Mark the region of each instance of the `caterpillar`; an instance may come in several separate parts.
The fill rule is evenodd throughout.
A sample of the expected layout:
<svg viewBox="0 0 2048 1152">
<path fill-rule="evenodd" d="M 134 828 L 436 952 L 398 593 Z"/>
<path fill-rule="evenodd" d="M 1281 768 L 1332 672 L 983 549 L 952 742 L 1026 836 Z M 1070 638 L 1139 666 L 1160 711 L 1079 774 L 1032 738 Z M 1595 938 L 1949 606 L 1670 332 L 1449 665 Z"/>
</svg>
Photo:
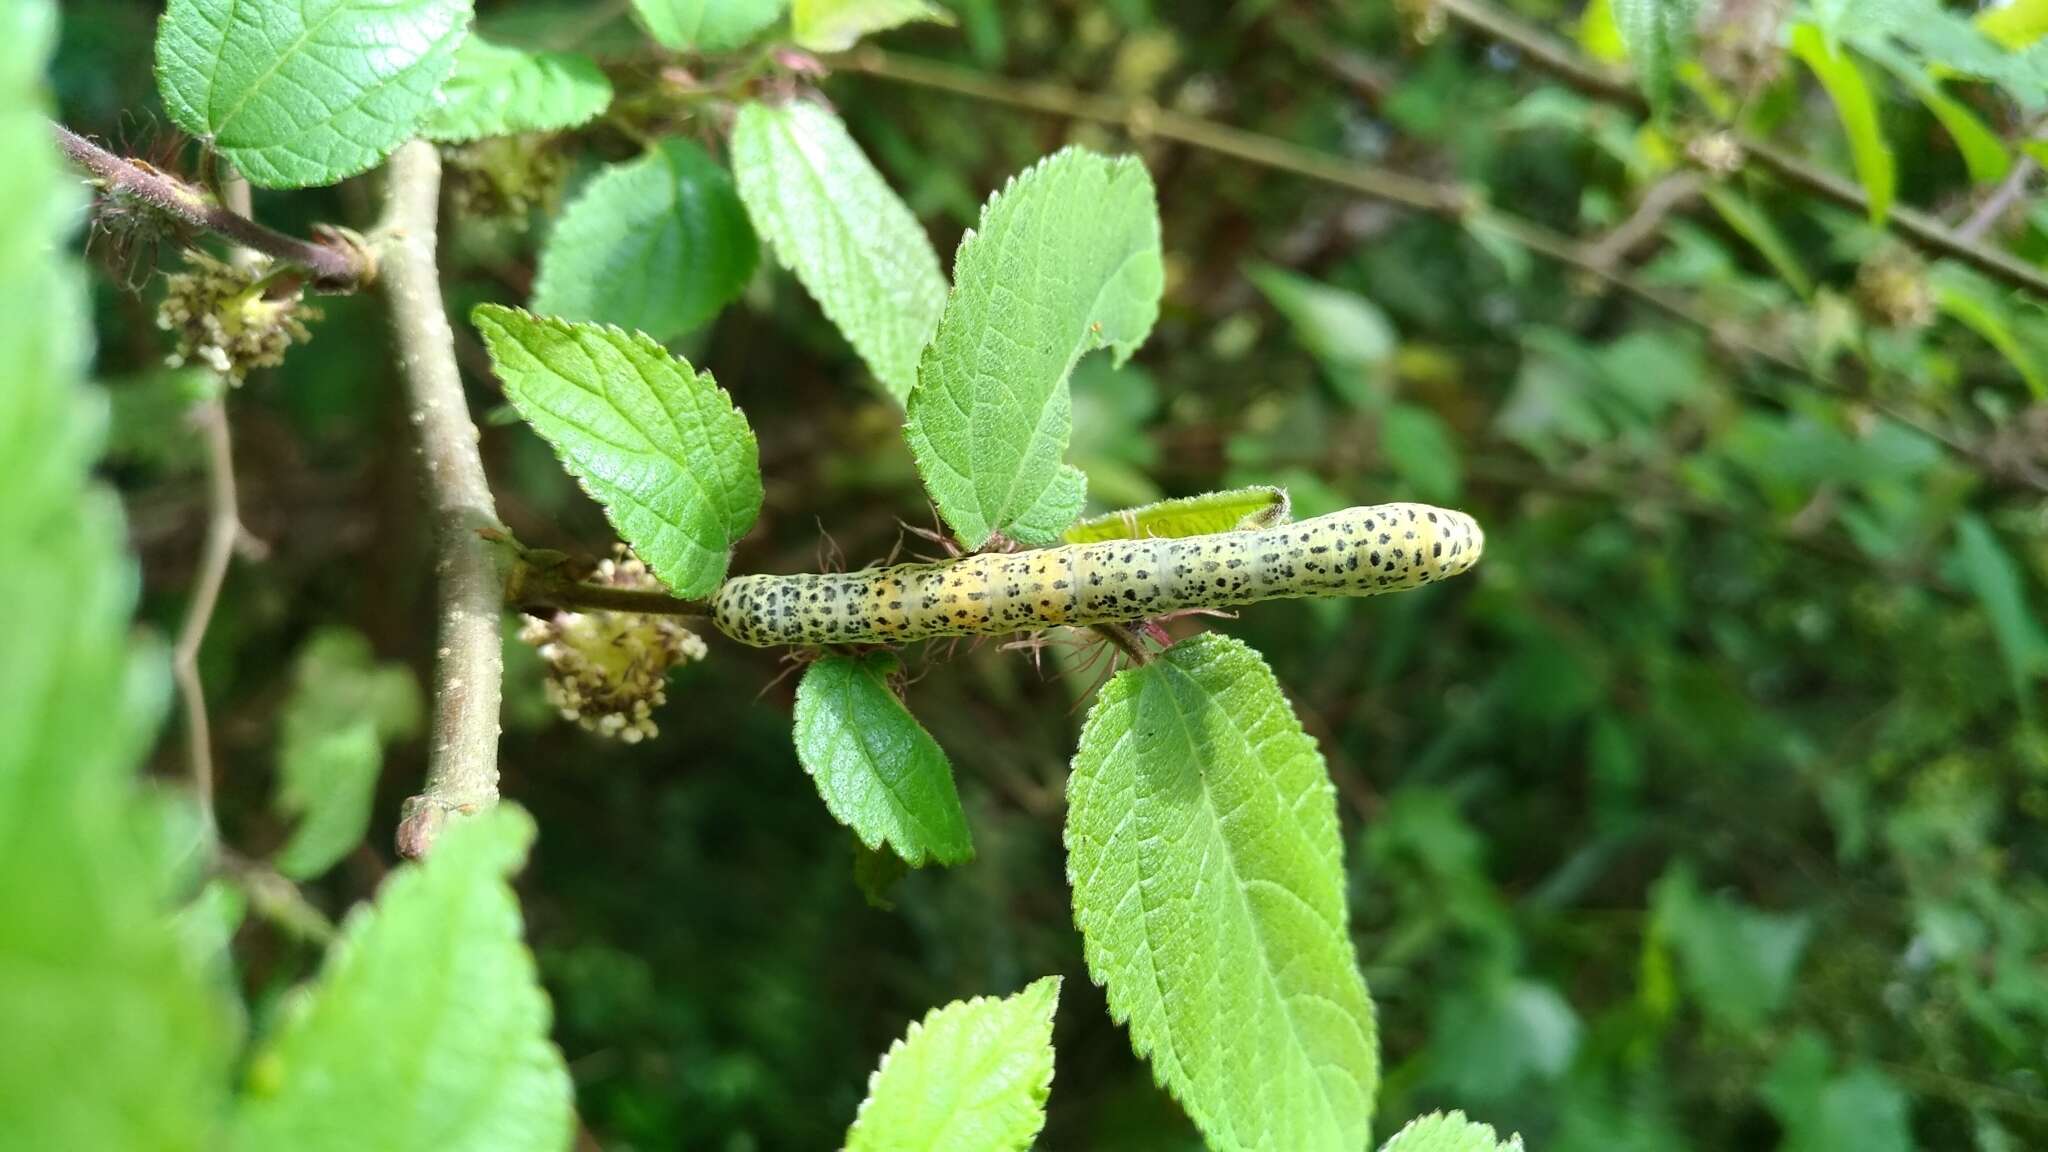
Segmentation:
<svg viewBox="0 0 2048 1152">
<path fill-rule="evenodd" d="M 943 636 L 1012 634 L 1054 626 L 1138 621 L 1187 608 L 1220 608 L 1280 598 L 1370 595 L 1413 588 L 1462 573 L 1479 561 L 1485 536 L 1475 521 L 1464 513 L 1418 504 L 1396 503 L 1360 507 L 1270 528 L 1174 538 L 1121 539 L 832 574 L 752 575 L 729 579 L 712 598 L 712 621 L 723 634 L 749 646 L 891 644 Z"/>
</svg>

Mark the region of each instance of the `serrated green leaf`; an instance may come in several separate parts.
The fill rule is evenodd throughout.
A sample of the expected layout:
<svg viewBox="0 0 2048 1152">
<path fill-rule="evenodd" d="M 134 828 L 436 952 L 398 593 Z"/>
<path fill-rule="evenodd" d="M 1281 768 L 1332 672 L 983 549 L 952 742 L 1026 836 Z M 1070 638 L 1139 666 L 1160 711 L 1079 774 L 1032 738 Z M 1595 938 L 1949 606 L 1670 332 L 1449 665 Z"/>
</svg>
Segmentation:
<svg viewBox="0 0 2048 1152">
<path fill-rule="evenodd" d="M 1978 335 L 1991 346 L 2013 367 L 2036 399 L 2048 399 L 2048 368 L 2037 358 L 2035 348 L 2019 334 L 2004 291 L 1973 271 L 1945 262 L 1931 268 L 1928 276 L 1937 308 Z"/>
<path fill-rule="evenodd" d="M 182 129 L 209 141 L 255 185 L 270 187 L 301 187 L 333 183 L 372 167 L 412 135 L 450 73 L 472 18 L 472 0 L 303 0 L 299 3 L 247 3 L 242 0 L 171 0 L 159 28 L 156 50 L 157 77 L 167 112 Z"/>
<path fill-rule="evenodd" d="M 1061 982 L 1059 977 L 1044 977 L 1009 998 L 977 998 L 936 1008 L 893 1044 L 870 1080 L 869 1091 L 847 1136 L 845 1152 L 903 1152 L 910 1148 L 952 1152 L 1022 1152 L 1030 1147 L 1044 1123 L 1044 1109 L 1054 1073 L 1053 1024 Z"/>
<path fill-rule="evenodd" d="M 1694 41 L 1700 6 L 1699 0 L 1613 0 L 1611 7 L 1615 30 L 1651 104 L 1661 115 L 1669 106 L 1678 72 Z"/>
<path fill-rule="evenodd" d="M 2029 605 L 2021 568 L 1999 542 L 1995 533 L 1980 517 L 1970 514 L 1957 519 L 1956 546 L 1951 559 L 1953 577 L 1976 596 L 1986 615 L 2008 670 L 2021 709 L 2032 709 L 2031 682 L 2048 671 L 2048 637 Z"/>
<path fill-rule="evenodd" d="M 795 709 L 795 741 L 799 760 L 814 780 L 830 812 L 872 849 L 888 846 L 913 867 L 934 860 L 949 866 L 967 861 L 974 853 L 946 754 L 903 705 L 890 683 L 902 670 L 895 656 L 879 651 L 857 657 L 827 657 L 807 667 L 798 688 Z"/>
<path fill-rule="evenodd" d="M 955 261 L 955 287 L 920 365 L 905 431 L 927 489 L 953 531 L 972 550 L 999 532 L 1028 545 L 1051 543 L 1072 522 L 1085 498 L 1085 477 L 1062 462 L 1072 426 L 1068 378 L 1083 353 L 1108 346 L 1120 365 L 1145 340 L 1156 318 L 1163 279 L 1158 216 L 1151 179 L 1136 158 L 1111 159 L 1070 147 L 1027 169 L 985 205 L 978 228 L 962 239 Z"/>
<path fill-rule="evenodd" d="M 1786 997 L 1812 926 L 1808 916 L 1760 912 L 1721 894 L 1710 896 L 1700 891 L 1690 870 L 1680 865 L 1661 878 L 1652 891 L 1653 931 L 1677 953 L 1686 985 L 1704 1013 L 1740 1035 L 1760 1028 Z"/>
<path fill-rule="evenodd" d="M 935 249 L 915 217 L 883 179 L 832 112 L 813 103 L 799 101 L 776 106 L 754 103 L 741 108 L 730 146 L 738 192 L 755 226 L 898 403 L 906 402 L 916 381 L 919 355 L 937 327 L 948 289 Z"/>
<path fill-rule="evenodd" d="M 580 54 L 564 52 L 534 52 L 492 44 L 472 34 L 457 53 L 454 71 L 442 85 L 433 107 L 419 128 L 422 137 L 448 143 L 529 132 L 553 132 L 582 125 L 606 110 L 612 98 L 612 84 L 595 62 Z"/>
<path fill-rule="evenodd" d="M 531 306 L 536 313 L 621 325 L 665 342 L 703 325 L 743 289 L 758 261 L 758 243 L 728 173 L 694 142 L 668 137 L 640 159 L 609 167 L 594 178 L 563 214 L 543 248 Z"/>
<path fill-rule="evenodd" d="M 793 38 L 800 47 L 819 52 L 844 51 L 866 36 L 918 21 L 952 25 L 952 13 L 926 0 L 793 0 L 791 28 Z"/>
<path fill-rule="evenodd" d="M 1804 23 L 1792 26 L 1789 43 L 1792 53 L 1804 62 L 1827 91 L 1850 145 L 1853 164 L 1868 201 L 1870 222 L 1881 227 L 1888 215 L 1896 191 L 1896 167 L 1893 153 L 1882 132 L 1876 101 L 1859 67 L 1841 47 L 1829 44 L 1820 28 Z"/>
<path fill-rule="evenodd" d="M 1321 759 L 1259 655 L 1236 639 L 1210 633 L 1176 645 L 1156 661 L 1122 672 L 1101 692 L 1084 728 L 1069 784 L 1068 871 L 1090 974 L 1107 988 L 1112 1015 L 1129 1026 L 1134 1046 L 1217 1150 L 1284 1148 L 1294 1152 L 1350 1152 L 1367 1140 L 1378 1075 L 1374 1016 L 1349 937 L 1334 792 Z"/>
<path fill-rule="evenodd" d="M 512 805 L 501 806 L 451 825 L 425 863 L 404 865 L 387 881 L 374 904 L 357 907 L 327 955 L 320 974 L 254 1056 L 235 1122 L 234 1148 L 246 1152 L 356 1152 L 566 1152 L 571 1143 L 574 1095 L 566 1065 L 549 1038 L 551 1012 L 532 957 L 522 941 L 519 907 L 506 878 L 518 869 L 535 834 L 532 819 Z"/>
<path fill-rule="evenodd" d="M 367 640 L 353 631 L 332 628 L 316 634 L 299 652 L 292 695 L 284 706 L 280 737 L 278 808 L 300 821 L 274 863 L 285 876 L 304 879 L 321 874 L 360 843 L 366 833 L 385 744 L 412 738 L 420 728 L 422 708 L 418 686 L 410 669 L 400 662 L 376 663 Z"/>
<path fill-rule="evenodd" d="M 1299 343 L 1321 362 L 1334 387 L 1356 407 L 1369 407 L 1379 399 L 1384 375 L 1398 347 L 1398 335 L 1385 314 L 1375 303 L 1359 294 L 1320 283 L 1269 265 L 1258 265 L 1248 272 L 1253 282 L 1289 322 Z"/>
<path fill-rule="evenodd" d="M 1501 1141 L 1491 1126 L 1470 1121 L 1461 1111 L 1433 1113 L 1410 1122 L 1383 1146 L 1382 1152 L 1521 1152 L 1523 1145 L 1518 1134 Z"/>
<path fill-rule="evenodd" d="M 744 46 L 779 18 L 787 5 L 787 0 L 632 0 L 634 9 L 657 42 L 674 51 L 727 52 Z"/>
<path fill-rule="evenodd" d="M 1077 544 L 1116 539 L 1172 538 L 1269 527 L 1289 522 L 1291 515 L 1288 495 L 1285 489 L 1261 485 L 1166 500 L 1077 522 L 1062 535 L 1065 542 Z"/>
<path fill-rule="evenodd" d="M 0 473 L 8 478 L 0 507 L 0 591 L 18 606 L 0 655 L 0 993 L 0 1142 L 21 1149 L 90 1149 L 96 1152 L 199 1152 L 216 1147 L 233 1047 L 233 1011 L 173 920 L 162 820 L 153 839 L 136 833 L 152 814 L 135 789 L 137 764 L 154 730 L 167 680 L 162 652 L 131 653 L 128 642 L 135 577 L 116 500 L 91 482 L 99 410 L 84 386 L 88 310 L 72 234 L 83 213 L 79 181 L 64 169 L 51 140 L 42 72 L 56 38 L 56 9 L 41 0 L 0 4 L 0 215 L 0 355 L 8 367 L 6 416 L 0 419 Z M 190 836 L 175 847 L 190 860 Z"/>
<path fill-rule="evenodd" d="M 1703 197 L 1729 227 L 1761 254 L 1781 279 L 1804 299 L 1813 296 L 1812 281 L 1769 216 L 1744 197 L 1724 186 L 1708 186 L 1702 190 Z"/>
<path fill-rule="evenodd" d="M 515 309 L 486 304 L 472 315 L 511 401 L 603 508 L 621 537 L 676 596 L 692 599 L 708 596 L 723 580 L 734 544 L 753 525 L 763 498 L 756 439 L 745 418 L 708 373 L 699 373 L 646 335 L 604 326 L 534 316 Z"/>
</svg>

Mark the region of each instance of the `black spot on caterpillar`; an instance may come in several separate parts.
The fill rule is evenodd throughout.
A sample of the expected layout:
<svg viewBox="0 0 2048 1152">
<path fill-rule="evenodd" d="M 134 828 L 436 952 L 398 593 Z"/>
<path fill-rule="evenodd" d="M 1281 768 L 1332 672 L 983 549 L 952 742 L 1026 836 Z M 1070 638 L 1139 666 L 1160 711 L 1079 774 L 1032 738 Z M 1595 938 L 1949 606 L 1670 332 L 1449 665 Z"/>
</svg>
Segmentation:
<svg viewBox="0 0 2048 1152">
<path fill-rule="evenodd" d="M 1462 573 L 1479 561 L 1485 534 L 1465 513 L 1416 504 L 1397 503 L 1353 508 L 1285 526 L 1175 538 L 1119 539 L 1007 554 L 980 554 L 938 563 L 900 565 L 835 574 L 753 575 L 730 579 L 712 598 L 713 621 L 725 635 L 749 645 L 891 644 L 941 636 L 1014 634 L 1053 626 L 1138 621 L 1180 609 L 1226 607 L 1282 598 L 1370 595 L 1413 588 Z"/>
</svg>

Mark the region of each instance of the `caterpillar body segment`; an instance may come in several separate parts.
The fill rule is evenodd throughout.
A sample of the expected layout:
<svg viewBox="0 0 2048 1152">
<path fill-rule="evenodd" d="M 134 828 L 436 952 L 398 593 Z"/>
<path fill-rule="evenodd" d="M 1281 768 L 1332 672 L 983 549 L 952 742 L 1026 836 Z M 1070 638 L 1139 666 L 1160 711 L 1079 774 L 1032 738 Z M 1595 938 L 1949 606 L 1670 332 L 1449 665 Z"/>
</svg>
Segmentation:
<svg viewBox="0 0 2048 1152">
<path fill-rule="evenodd" d="M 1308 520 L 1262 529 L 1175 538 L 1125 539 L 831 574 L 755 575 L 729 579 L 712 598 L 713 621 L 725 635 L 751 646 L 885 644 L 956 635 L 1006 635 L 1060 625 L 1076 626 L 1142 620 L 1186 608 L 1220 608 L 1282 598 L 1370 595 L 1413 588 L 1465 572 L 1480 558 L 1485 536 L 1475 521 L 1463 513 L 1419 504 L 1396 503 L 1353 508 Z"/>
</svg>

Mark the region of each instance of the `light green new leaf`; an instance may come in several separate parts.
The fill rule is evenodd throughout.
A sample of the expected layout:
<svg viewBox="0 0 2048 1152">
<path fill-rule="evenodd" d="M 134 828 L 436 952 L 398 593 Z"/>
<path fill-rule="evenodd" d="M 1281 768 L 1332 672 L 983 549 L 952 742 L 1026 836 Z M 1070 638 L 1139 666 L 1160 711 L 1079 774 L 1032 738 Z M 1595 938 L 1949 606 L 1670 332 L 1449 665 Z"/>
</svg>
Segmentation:
<svg viewBox="0 0 2048 1152">
<path fill-rule="evenodd" d="M 1699 0 L 1612 0 L 1612 16 L 1623 47 L 1652 106 L 1661 114 L 1669 107 L 1678 70 L 1694 41 L 1700 6 Z"/>
<path fill-rule="evenodd" d="M 1166 500 L 1077 522 L 1063 533 L 1064 542 L 1075 544 L 1117 539 L 1173 538 L 1239 530 L 1259 529 L 1286 523 L 1292 518 L 1287 490 L 1269 486 L 1248 487 Z"/>
<path fill-rule="evenodd" d="M 1300 344 L 1321 362 L 1331 382 L 1348 401 L 1360 408 L 1371 406 L 1380 397 L 1379 377 L 1390 364 L 1399 344 L 1395 329 L 1379 306 L 1357 293 L 1325 285 L 1272 266 L 1262 265 L 1253 267 L 1248 274 L 1259 289 L 1288 320 Z"/>
<path fill-rule="evenodd" d="M 435 105 L 420 127 L 421 136 L 437 141 L 458 142 L 519 133 L 559 131 L 586 123 L 604 111 L 612 100 L 612 84 L 593 60 L 574 52 L 536 52 L 496 45 L 472 34 L 457 53 L 454 70 L 438 93 Z"/>
<path fill-rule="evenodd" d="M 1803 23 L 1792 26 L 1789 45 L 1793 53 L 1805 63 L 1826 90 L 1849 141 L 1854 166 L 1869 203 L 1869 215 L 1873 225 L 1883 226 L 1895 197 L 1896 169 L 1894 156 L 1882 133 L 1876 101 L 1858 65 L 1838 46 L 1828 43 L 1820 27 Z"/>
<path fill-rule="evenodd" d="M 472 315 L 510 400 L 605 510 L 615 529 L 674 595 L 691 599 L 705 597 L 723 581 L 734 543 L 753 525 L 763 498 L 756 439 L 745 418 L 708 373 L 699 373 L 647 336 L 610 327 L 545 318 L 501 306 L 484 305 Z"/>
<path fill-rule="evenodd" d="M 1381 1152 L 1521 1152 L 1523 1145 L 1519 1135 L 1500 1140 L 1491 1126 L 1470 1121 L 1461 1111 L 1447 1113 L 1433 1113 L 1410 1122 L 1383 1146 Z"/>
<path fill-rule="evenodd" d="M 433 106 L 436 92 L 449 76 L 472 17 L 472 0 L 303 0 L 297 3 L 251 3 L 244 0 L 171 0 L 160 25 L 156 49 L 157 79 L 167 111 L 180 128 L 209 141 L 255 185 L 270 187 L 301 187 L 333 183 L 372 167 L 408 138 Z"/>
<path fill-rule="evenodd" d="M 758 242 L 727 172 L 692 141 L 669 137 L 640 159 L 608 168 L 592 179 L 559 220 L 542 250 L 531 307 L 536 313 L 616 324 L 667 342 L 704 324 L 743 289 L 758 261 Z"/>
<path fill-rule="evenodd" d="M 1957 520 L 1955 550 L 1952 557 L 1953 577 L 1976 596 L 1990 622 L 2022 709 L 2031 709 L 2032 696 L 2030 686 L 2034 678 L 2048 673 L 2048 637 L 2029 605 L 2020 567 L 2000 543 L 1995 533 L 1980 517 L 1966 514 Z"/>
<path fill-rule="evenodd" d="M 794 734 L 799 760 L 814 780 L 830 812 L 873 850 L 886 844 L 910 865 L 921 866 L 931 859 L 950 866 L 967 861 L 974 852 L 946 754 L 905 707 L 890 684 L 902 669 L 895 656 L 881 651 L 858 657 L 827 657 L 807 667 L 797 690 Z"/>
<path fill-rule="evenodd" d="M 1978 335 L 2000 353 L 2018 374 L 2036 399 L 2048 399 L 2048 369 L 2037 356 L 2035 347 L 2020 335 L 2004 291 L 1974 271 L 1944 261 L 1930 269 L 1929 278 L 1937 308 Z"/>
<path fill-rule="evenodd" d="M 954 17 L 947 10 L 927 0 L 794 0 L 792 11 L 792 35 L 797 44 L 811 51 L 824 52 L 844 51 L 866 36 L 916 21 L 925 21 L 951 25 Z"/>
<path fill-rule="evenodd" d="M 534 835 L 533 820 L 515 806 L 503 805 L 450 827 L 425 863 L 405 865 L 386 882 L 374 905 L 358 906 L 328 953 L 320 974 L 254 1056 L 235 1124 L 236 1152 L 355 1152 L 566 1152 L 572 1140 L 573 1091 L 564 1058 L 549 1040 L 550 1009 L 531 955 L 522 941 L 519 907 L 506 878 L 519 868 Z"/>
<path fill-rule="evenodd" d="M 1160 658 L 1119 674 L 1101 693 L 1083 730 L 1069 783 L 1068 873 L 1090 974 L 1106 986 L 1112 1015 L 1129 1026 L 1134 1046 L 1218 1151 L 1352 1152 L 1367 1141 L 1378 1071 L 1374 1015 L 1349 937 L 1334 792 L 1319 755 L 1259 655 L 1236 639 L 1209 633 L 1178 644 Z"/>
<path fill-rule="evenodd" d="M 1151 178 L 1133 156 L 1112 160 L 1079 148 L 1067 148 L 1025 170 L 985 205 L 978 229 L 964 236 L 955 258 L 955 287 L 920 364 L 905 431 L 927 490 L 956 535 L 970 549 L 980 549 L 998 531 L 1028 546 L 1049 543 L 1073 522 L 1085 499 L 1085 476 L 1062 462 L 1072 426 L 1068 377 L 1083 353 L 1108 346 L 1119 365 L 1146 339 L 1156 318 L 1163 280 L 1158 213 Z"/>
<path fill-rule="evenodd" d="M 780 105 L 748 104 L 739 112 L 730 147 L 739 194 L 755 226 L 899 404 L 906 402 L 916 381 L 919 356 L 937 326 L 948 288 L 935 249 L 914 215 L 883 179 L 831 111 L 806 101 Z"/>
<path fill-rule="evenodd" d="M 2007 3 L 1982 8 L 1974 18 L 1977 28 L 2005 49 L 2016 53 L 2048 35 L 2048 0 L 2011 0 Z"/>
<path fill-rule="evenodd" d="M 930 1013 L 893 1044 L 870 1079 L 869 1091 L 848 1133 L 845 1152 L 903 1152 L 912 1148 L 956 1152 L 1020 1152 L 1031 1147 L 1044 1122 L 1044 1110 L 1054 1072 L 1053 1023 L 1061 980 L 1045 976 L 1011 997 L 956 1001 Z"/>
<path fill-rule="evenodd" d="M 1789 990 L 1812 925 L 1805 915 L 1767 913 L 1750 908 L 1724 895 L 1702 893 L 1690 869 L 1678 865 L 1657 882 L 1652 893 L 1653 931 L 1677 953 L 1685 982 L 1705 1015 L 1741 1035 L 1760 1029 L 1784 999 Z"/>
<path fill-rule="evenodd" d="M 232 1008 L 189 953 L 172 913 L 164 821 L 155 820 L 157 852 L 136 834 L 152 814 L 136 793 L 136 768 L 154 729 L 168 680 L 160 652 L 132 656 L 128 645 L 135 579 L 116 500 L 91 482 L 99 411 L 83 387 L 88 339 L 85 285 L 74 259 L 82 189 L 52 146 L 42 72 L 56 38 L 56 7 L 41 0 L 0 3 L 0 216 L 0 357 L 9 369 L 0 434 L 0 595 L 16 606 L 0 655 L 0 975 L 0 1143 L 19 1149 L 90 1149 L 94 1152 L 199 1152 L 216 1148 L 233 1050 Z M 189 835 L 174 847 L 189 860 L 194 844 Z"/>
<path fill-rule="evenodd" d="M 386 743 L 411 739 L 419 730 L 422 708 L 418 686 L 409 667 L 397 662 L 377 664 L 366 638 L 352 631 L 332 629 L 317 633 L 298 654 L 292 695 L 284 705 L 279 755 L 278 807 L 300 821 L 275 863 L 280 872 L 298 879 L 322 874 L 364 838 Z"/>
<path fill-rule="evenodd" d="M 1758 251 L 1782 280 L 1803 298 L 1812 298 L 1814 288 L 1811 279 L 1770 217 L 1745 197 L 1724 186 L 1710 185 L 1701 190 L 1703 197 L 1729 227 Z"/>
<path fill-rule="evenodd" d="M 652 36 L 665 47 L 675 51 L 728 52 L 746 45 L 781 16 L 788 0 L 632 0 L 634 8 Z"/>
</svg>

